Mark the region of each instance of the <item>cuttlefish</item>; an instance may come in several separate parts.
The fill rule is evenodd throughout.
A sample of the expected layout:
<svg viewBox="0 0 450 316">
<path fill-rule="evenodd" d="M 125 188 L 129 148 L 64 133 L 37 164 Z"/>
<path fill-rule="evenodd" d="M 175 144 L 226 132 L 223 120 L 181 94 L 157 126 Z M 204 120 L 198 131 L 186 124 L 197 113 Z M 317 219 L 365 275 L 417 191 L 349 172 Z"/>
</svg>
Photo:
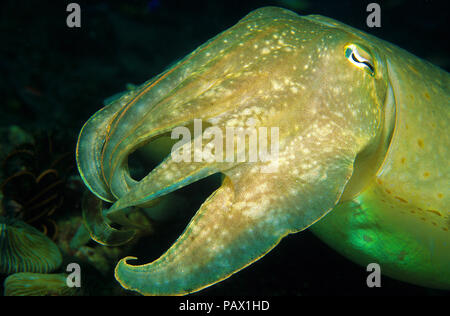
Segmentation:
<svg viewBox="0 0 450 316">
<path fill-rule="evenodd" d="M 352 260 L 361 264 L 379 263 L 382 273 L 395 278 L 428 287 L 450 289 L 449 132 L 449 74 L 396 46 L 329 18 L 317 15 L 303 16 L 282 8 L 266 7 L 252 12 L 232 27 L 207 42 L 158 76 L 126 93 L 100 110 L 87 121 L 80 134 L 77 149 L 78 168 L 85 184 L 96 197 L 86 199 L 84 216 L 93 239 L 105 244 L 122 244 L 134 236 L 135 228 L 128 215 L 138 208 L 149 207 L 160 197 L 215 173 L 223 174 L 223 183 L 202 205 L 179 238 L 160 258 L 148 264 L 132 265 L 133 256 L 122 259 L 115 268 L 115 277 L 124 288 L 148 295 L 180 295 L 198 291 L 225 279 L 264 256 L 285 236 L 310 227 L 321 239 Z M 139 148 L 181 127 L 195 131 L 195 121 L 203 124 L 202 130 L 179 146 L 139 182 L 130 175 L 127 157 Z M 238 159 L 241 152 L 237 148 L 229 158 L 216 144 L 235 144 L 239 136 L 225 133 L 228 127 L 246 130 L 250 126 L 259 133 L 258 146 L 270 148 L 276 141 L 277 159 Z M 198 148 L 208 149 L 211 155 L 198 156 Z M 105 209 L 102 200 L 113 204 Z M 251 149 L 248 140 L 243 150 Z"/>
</svg>

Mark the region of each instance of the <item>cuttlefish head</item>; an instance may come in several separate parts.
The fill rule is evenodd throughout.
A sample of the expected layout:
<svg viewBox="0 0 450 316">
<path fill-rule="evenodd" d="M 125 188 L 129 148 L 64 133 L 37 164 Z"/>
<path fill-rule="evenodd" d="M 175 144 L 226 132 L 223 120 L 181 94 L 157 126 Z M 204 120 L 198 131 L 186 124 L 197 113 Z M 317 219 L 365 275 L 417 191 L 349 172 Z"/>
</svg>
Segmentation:
<svg viewBox="0 0 450 316">
<path fill-rule="evenodd" d="M 120 231 L 109 227 L 106 220 L 127 224 L 126 214 L 131 208 L 147 206 L 155 199 L 212 174 L 221 173 L 225 176 L 222 185 L 204 202 L 183 233 L 167 252 L 154 262 L 138 266 L 129 265 L 129 257 L 120 261 L 116 268 L 116 279 L 126 288 L 150 295 L 185 294 L 199 290 L 226 278 L 260 258 L 274 247 L 286 235 L 307 228 L 326 214 L 345 196 L 351 196 L 364 186 L 365 177 L 352 177 L 357 170 L 374 171 L 382 156 L 386 135 L 386 110 L 389 93 L 384 62 L 378 51 L 356 34 L 340 27 L 331 20 L 322 21 L 320 17 L 303 17 L 284 9 L 269 7 L 252 12 L 237 24 L 204 44 L 165 72 L 100 110 L 83 127 L 78 141 L 77 158 L 80 173 L 89 189 L 100 199 L 114 204 L 101 214 L 101 203 L 94 202 L 86 203 L 86 218 L 93 238 L 105 244 L 117 243 L 130 239 L 132 230 Z M 128 167 L 128 156 L 138 148 L 164 135 L 170 135 L 182 138 L 167 158 L 140 181 L 132 179 Z"/>
</svg>

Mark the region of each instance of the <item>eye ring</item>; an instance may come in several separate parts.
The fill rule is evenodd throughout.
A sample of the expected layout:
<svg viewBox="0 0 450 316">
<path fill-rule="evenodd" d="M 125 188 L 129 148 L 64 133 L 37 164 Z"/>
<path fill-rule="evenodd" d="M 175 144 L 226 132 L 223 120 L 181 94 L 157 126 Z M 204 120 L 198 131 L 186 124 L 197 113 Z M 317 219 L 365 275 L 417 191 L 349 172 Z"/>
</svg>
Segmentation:
<svg viewBox="0 0 450 316">
<path fill-rule="evenodd" d="M 372 77 L 375 73 L 375 69 L 374 64 L 370 57 L 370 54 L 368 53 L 363 49 L 353 44 L 352 44 L 345 46 L 345 56 L 352 64 L 361 69 L 365 69 Z M 367 58 L 362 56 L 362 54 L 366 56 L 367 56 Z"/>
</svg>

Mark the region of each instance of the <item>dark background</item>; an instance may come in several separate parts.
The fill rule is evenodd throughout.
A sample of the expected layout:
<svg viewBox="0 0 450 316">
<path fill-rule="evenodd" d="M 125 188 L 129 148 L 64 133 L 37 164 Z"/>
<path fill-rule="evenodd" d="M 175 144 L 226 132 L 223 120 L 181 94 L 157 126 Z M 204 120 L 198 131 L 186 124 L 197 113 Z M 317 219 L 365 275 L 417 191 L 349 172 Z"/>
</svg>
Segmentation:
<svg viewBox="0 0 450 316">
<path fill-rule="evenodd" d="M 0 5 L 0 131 L 16 124 L 31 133 L 36 130 L 58 130 L 68 133 L 67 143 L 74 148 L 77 135 L 83 123 L 101 106 L 104 99 L 124 90 L 128 83 L 139 84 L 158 74 L 170 64 L 187 54 L 213 36 L 231 26 L 252 10 L 267 5 L 283 6 L 303 14 L 321 14 L 331 17 L 396 44 L 418 56 L 428 60 L 449 71 L 450 67 L 449 52 L 449 12 L 445 1 L 411 1 L 403 0 L 381 1 L 284 0 L 276 1 L 233 0 L 221 1 L 204 0 L 194 1 L 157 0 L 111 1 L 73 1 L 80 4 L 82 12 L 81 28 L 69 29 L 66 25 L 66 5 L 72 1 L 45 1 L 3 0 Z M 415 295 L 429 294 L 447 295 L 447 292 L 418 287 L 383 277 L 381 288 L 369 289 L 366 285 L 367 272 L 361 267 L 344 258 L 306 231 L 286 238 L 271 252 L 261 260 L 228 279 L 199 293 L 207 295 Z M 212 190 L 210 179 L 180 193 L 189 196 L 199 193 L 186 213 L 190 216 Z M 142 242 L 131 254 L 151 258 L 159 256 L 169 245 L 155 238 L 148 247 Z M 366 23 L 366 5 L 374 1 L 381 5 L 381 28 L 367 28 Z M 178 235 L 188 220 L 173 226 Z"/>
</svg>

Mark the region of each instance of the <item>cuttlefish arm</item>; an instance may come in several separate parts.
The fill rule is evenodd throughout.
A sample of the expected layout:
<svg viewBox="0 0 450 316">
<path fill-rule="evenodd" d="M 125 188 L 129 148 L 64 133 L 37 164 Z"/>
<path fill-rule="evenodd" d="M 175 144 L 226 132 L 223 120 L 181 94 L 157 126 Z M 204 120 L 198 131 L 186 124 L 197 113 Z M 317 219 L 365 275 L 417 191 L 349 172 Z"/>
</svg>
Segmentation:
<svg viewBox="0 0 450 316">
<path fill-rule="evenodd" d="M 152 263 L 138 266 L 129 265 L 130 257 L 120 261 L 116 268 L 116 278 L 124 288 L 137 291 L 147 295 L 179 295 L 197 291 L 226 278 L 262 257 L 280 242 L 285 235 L 302 230 L 318 220 L 335 206 L 352 172 L 353 161 L 357 150 L 349 137 L 339 138 L 336 132 L 336 143 L 330 143 L 330 139 L 324 136 L 312 135 L 302 141 L 303 145 L 293 143 L 284 151 L 279 161 L 278 172 L 265 174 L 258 171 L 263 165 L 242 165 L 224 172 L 226 177 L 220 188 L 207 199 L 189 224 L 186 230 L 165 254 Z M 313 145 L 320 140 L 326 145 L 320 149 Z M 302 155 L 303 159 L 291 159 Z M 323 148 L 328 148 L 326 153 L 322 152 Z M 306 156 L 302 151 L 310 151 Z"/>
<path fill-rule="evenodd" d="M 287 234 L 303 230 L 319 220 L 337 204 L 347 187 L 359 155 L 370 153 L 377 149 L 383 129 L 383 108 L 387 90 L 382 78 L 384 70 L 369 54 L 370 49 L 347 45 L 360 39 L 347 33 L 331 30 L 326 26 L 300 17 L 292 12 L 277 8 L 264 8 L 251 13 L 236 25 L 200 47 L 148 85 L 141 86 L 126 102 L 109 106 L 117 110 L 115 114 L 107 114 L 99 126 L 107 131 L 88 130 L 92 135 L 80 135 L 80 141 L 87 140 L 85 144 L 78 144 L 85 154 L 78 155 L 79 167 L 86 183 L 97 183 L 104 200 L 112 197 L 113 206 L 102 213 L 105 218 L 123 224 L 129 208 L 145 206 L 161 196 L 215 173 L 224 173 L 225 179 L 221 186 L 201 207 L 180 237 L 167 252 L 154 262 L 138 266 L 131 265 L 128 258 L 122 259 L 116 269 L 116 277 L 123 287 L 148 295 L 185 294 L 200 290 L 225 278 L 247 266 L 267 253 Z M 225 162 L 212 159 L 180 161 L 172 154 L 140 181 L 133 180 L 128 172 L 127 158 L 134 150 L 180 126 L 191 128 L 197 119 L 219 129 L 223 137 L 228 127 L 246 127 L 251 120 L 253 128 L 278 129 L 279 139 L 270 137 L 271 142 L 278 140 L 278 154 L 275 159 L 242 162 L 237 159 Z M 197 140 L 204 149 L 210 139 L 197 136 L 175 151 L 191 150 L 190 157 L 195 157 Z M 84 159 L 95 159 L 93 167 L 87 162 L 79 163 Z M 96 148 L 95 155 L 86 153 L 89 147 Z M 106 233 L 105 238 L 117 240 Z M 230 139 L 224 137 L 223 145 Z"/>
<path fill-rule="evenodd" d="M 111 202 L 115 201 L 118 197 L 113 194 L 105 176 L 104 169 L 102 163 L 102 154 L 106 140 L 109 136 L 109 132 L 114 121 L 121 111 L 133 101 L 146 87 L 150 86 L 164 74 L 152 79 L 140 86 L 126 92 L 120 93 L 120 97 L 112 97 L 113 101 L 109 103 L 103 108 L 98 111 L 84 124 L 79 135 L 76 150 L 76 156 L 79 172 L 84 182 L 93 194 L 104 201 Z M 129 187 L 136 183 L 128 173 L 125 177 L 126 186 Z"/>
<path fill-rule="evenodd" d="M 127 229 L 117 229 L 111 226 L 109 221 L 103 216 L 103 201 L 95 197 L 91 192 L 87 191 L 83 196 L 82 203 L 82 212 L 84 224 L 93 240 L 101 244 L 109 246 L 117 246 L 122 245 L 132 240 L 136 234 L 137 231 L 128 225 Z"/>
</svg>

